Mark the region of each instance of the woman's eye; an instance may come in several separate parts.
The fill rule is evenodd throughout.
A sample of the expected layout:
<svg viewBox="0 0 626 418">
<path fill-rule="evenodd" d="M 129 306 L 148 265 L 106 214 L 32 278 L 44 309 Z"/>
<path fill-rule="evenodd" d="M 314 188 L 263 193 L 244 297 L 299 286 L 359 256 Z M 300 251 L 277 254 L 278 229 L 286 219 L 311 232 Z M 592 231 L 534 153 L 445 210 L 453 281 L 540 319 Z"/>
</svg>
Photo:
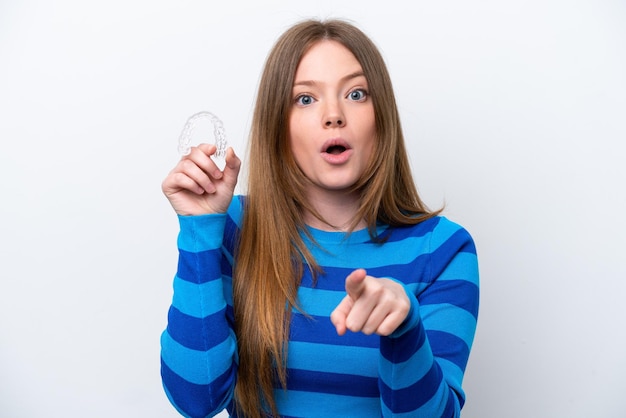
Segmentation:
<svg viewBox="0 0 626 418">
<path fill-rule="evenodd" d="M 349 97 L 351 100 L 358 101 L 363 101 L 367 97 L 367 93 L 365 90 L 361 89 L 357 89 L 350 92 Z"/>
<path fill-rule="evenodd" d="M 304 106 L 312 104 L 314 100 L 312 96 L 308 95 L 301 95 L 296 98 L 296 103 L 300 105 L 304 105 Z"/>
</svg>

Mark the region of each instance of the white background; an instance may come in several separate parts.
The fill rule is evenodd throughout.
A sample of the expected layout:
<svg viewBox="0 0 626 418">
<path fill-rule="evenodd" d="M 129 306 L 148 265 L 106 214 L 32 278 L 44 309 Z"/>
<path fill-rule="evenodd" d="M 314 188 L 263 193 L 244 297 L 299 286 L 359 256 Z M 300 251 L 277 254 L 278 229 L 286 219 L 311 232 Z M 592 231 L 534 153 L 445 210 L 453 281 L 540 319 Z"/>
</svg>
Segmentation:
<svg viewBox="0 0 626 418">
<path fill-rule="evenodd" d="M 277 36 L 288 26 L 306 16 L 349 18 L 371 36 L 383 52 L 391 70 L 418 187 L 431 208 L 446 203 L 446 215 L 467 227 L 477 240 L 481 270 L 482 297 L 478 332 L 465 380 L 468 399 L 464 412 L 465 418 L 626 417 L 626 342 L 624 293 L 626 289 L 626 201 L 624 196 L 626 120 L 626 4 L 620 0 L 450 1 L 373 2 L 369 1 L 112 1 L 107 2 L 2 0 L 0 4 L 0 363 L 0 415 L 6 417 L 177 417 L 162 391 L 159 373 L 159 336 L 165 324 L 176 260 L 177 219 L 160 191 L 160 182 L 177 160 L 176 139 L 187 117 L 200 110 L 212 110 L 223 119 L 230 143 L 243 156 L 256 86 L 264 58 Z"/>
</svg>

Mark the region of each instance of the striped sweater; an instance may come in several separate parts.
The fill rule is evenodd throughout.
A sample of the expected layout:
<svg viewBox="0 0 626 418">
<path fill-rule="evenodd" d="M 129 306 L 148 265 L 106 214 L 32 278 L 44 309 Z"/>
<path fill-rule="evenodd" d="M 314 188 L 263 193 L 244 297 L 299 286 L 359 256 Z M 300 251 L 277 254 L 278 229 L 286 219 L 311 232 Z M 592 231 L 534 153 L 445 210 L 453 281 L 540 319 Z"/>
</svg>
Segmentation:
<svg viewBox="0 0 626 418">
<path fill-rule="evenodd" d="M 317 244 L 308 246 L 324 272 L 314 285 L 309 272 L 305 271 L 298 294 L 303 313 L 294 310 L 288 343 L 287 390 L 276 388 L 275 395 L 280 417 L 458 417 L 465 398 L 461 385 L 476 327 L 479 293 L 477 258 L 474 243 L 465 229 L 443 217 L 436 217 L 414 226 L 398 227 L 380 226 L 378 231 L 385 240 L 384 244 L 372 242 L 366 229 L 349 234 L 309 229 Z M 161 373 L 165 391 L 171 402 L 182 415 L 190 417 L 213 416 L 226 408 L 233 414 L 233 391 L 237 373 L 237 341 L 233 330 L 232 281 L 233 246 L 242 217 L 241 199 L 236 196 L 226 215 L 179 216 L 180 230 L 178 238 L 179 260 L 167 328 L 161 336 Z M 365 268 L 370 276 L 390 278 L 404 285 L 412 305 L 408 317 L 392 335 L 385 337 L 348 332 L 343 336 L 338 336 L 328 317 L 345 295 L 345 277 L 356 268 Z"/>
</svg>

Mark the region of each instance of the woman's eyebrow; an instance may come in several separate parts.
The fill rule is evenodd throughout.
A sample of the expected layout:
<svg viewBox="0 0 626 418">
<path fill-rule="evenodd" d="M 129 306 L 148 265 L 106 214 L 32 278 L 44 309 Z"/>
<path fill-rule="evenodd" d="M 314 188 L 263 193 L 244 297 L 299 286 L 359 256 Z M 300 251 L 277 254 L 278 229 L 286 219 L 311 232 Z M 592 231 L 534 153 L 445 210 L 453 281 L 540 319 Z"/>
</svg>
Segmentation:
<svg viewBox="0 0 626 418">
<path fill-rule="evenodd" d="M 352 73 L 348 74 L 340 79 L 340 83 L 341 83 L 360 77 L 364 77 L 364 75 L 363 71 L 357 71 Z M 299 80 L 294 82 L 294 87 L 297 86 L 314 86 L 322 83 L 319 82 L 314 80 Z"/>
</svg>

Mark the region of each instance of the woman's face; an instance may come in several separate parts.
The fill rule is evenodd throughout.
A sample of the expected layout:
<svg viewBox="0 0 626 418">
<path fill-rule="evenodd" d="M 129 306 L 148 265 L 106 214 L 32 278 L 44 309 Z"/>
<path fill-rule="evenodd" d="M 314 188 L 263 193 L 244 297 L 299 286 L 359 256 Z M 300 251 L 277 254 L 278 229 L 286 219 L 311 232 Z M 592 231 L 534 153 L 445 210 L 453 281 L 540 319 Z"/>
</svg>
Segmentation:
<svg viewBox="0 0 626 418">
<path fill-rule="evenodd" d="M 288 132 L 291 148 L 296 162 L 312 184 L 308 192 L 308 198 L 321 197 L 326 194 L 343 191 L 352 186 L 360 179 L 372 156 L 376 134 L 375 120 L 373 104 L 368 92 L 368 85 L 361 66 L 353 54 L 345 47 L 336 41 L 324 40 L 313 45 L 302 58 L 296 71 L 292 93 L 292 101 Z"/>
</svg>

